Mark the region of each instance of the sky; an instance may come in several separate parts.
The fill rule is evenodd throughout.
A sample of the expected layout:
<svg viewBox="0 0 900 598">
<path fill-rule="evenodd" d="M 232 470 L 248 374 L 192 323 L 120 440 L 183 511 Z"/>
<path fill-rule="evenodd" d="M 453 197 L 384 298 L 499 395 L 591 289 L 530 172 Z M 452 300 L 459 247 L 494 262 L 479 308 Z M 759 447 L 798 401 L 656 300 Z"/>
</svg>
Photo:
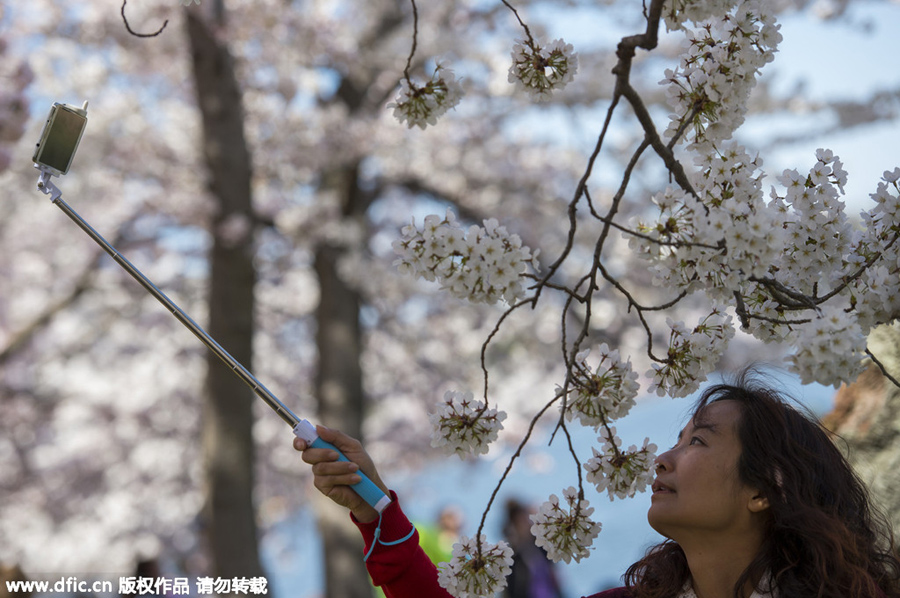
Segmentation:
<svg viewBox="0 0 900 598">
<path fill-rule="evenodd" d="M 900 106 L 900 70 L 894 66 L 900 54 L 900 37 L 896 33 L 900 17 L 900 2 L 851 2 L 846 15 L 834 20 L 821 20 L 811 11 L 781 17 L 783 39 L 774 63 L 764 70 L 762 82 L 771 83 L 776 91 L 788 91 L 799 81 L 803 83 L 803 98 L 812 104 L 826 98 L 856 102 L 875 92 L 894 90 L 894 99 L 884 107 L 893 111 L 894 120 L 859 127 L 851 131 L 816 134 L 817 130 L 834 123 L 833 118 L 821 112 L 802 109 L 778 119 L 749 119 L 740 136 L 748 144 L 772 137 L 772 130 L 806 132 L 807 139 L 771 148 L 764 152 L 764 168 L 771 173 L 780 173 L 785 167 L 808 168 L 815 162 L 815 150 L 820 147 L 828 148 L 841 157 L 849 174 L 845 200 L 853 214 L 868 205 L 868 194 L 873 192 L 884 171 L 900 166 Z"/>
</svg>

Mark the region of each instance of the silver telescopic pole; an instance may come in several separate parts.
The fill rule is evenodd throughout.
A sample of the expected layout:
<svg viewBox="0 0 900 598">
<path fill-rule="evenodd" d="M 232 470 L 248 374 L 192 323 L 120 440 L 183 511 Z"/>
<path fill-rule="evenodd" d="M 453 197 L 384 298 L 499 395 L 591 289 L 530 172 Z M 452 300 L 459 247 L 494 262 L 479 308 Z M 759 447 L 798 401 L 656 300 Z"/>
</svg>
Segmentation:
<svg viewBox="0 0 900 598">
<path fill-rule="evenodd" d="M 184 325 L 196 336 L 283 419 L 293 428 L 300 422 L 299 418 L 260 382 L 256 377 L 233 357 L 201 327 L 170 299 L 150 280 L 124 257 L 63 200 L 59 191 L 48 178 L 43 177 L 38 187 L 46 193 L 50 192 L 52 201 L 152 295 L 161 303 Z"/>
<path fill-rule="evenodd" d="M 51 182 L 52 172 L 36 164 L 41 171 L 38 187 L 43 193 L 51 196 L 51 200 L 116 261 L 121 266 L 161 303 L 166 306 L 175 317 L 190 330 L 217 356 L 224 362 L 261 398 L 286 422 L 291 426 L 295 435 L 306 441 L 308 446 L 327 449 L 337 452 L 340 461 L 348 461 L 347 457 L 338 448 L 319 437 L 316 428 L 309 421 L 300 419 L 267 389 L 243 366 L 236 360 L 144 275 L 125 258 L 67 204 L 61 197 L 61 191 Z M 349 486 L 380 514 L 384 511 L 391 502 L 391 498 L 367 476 L 361 470 L 358 474 L 361 480 Z"/>
</svg>

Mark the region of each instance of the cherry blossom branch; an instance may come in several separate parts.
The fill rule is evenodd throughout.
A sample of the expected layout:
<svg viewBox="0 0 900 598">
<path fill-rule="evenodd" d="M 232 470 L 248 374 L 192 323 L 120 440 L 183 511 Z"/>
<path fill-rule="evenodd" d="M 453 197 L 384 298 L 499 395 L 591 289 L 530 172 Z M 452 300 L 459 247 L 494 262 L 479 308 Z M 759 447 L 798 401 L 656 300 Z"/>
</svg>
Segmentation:
<svg viewBox="0 0 900 598">
<path fill-rule="evenodd" d="M 877 252 L 853 273 L 843 278 L 841 283 L 825 295 L 820 296 L 816 293 L 810 296 L 792 289 L 772 278 L 747 277 L 748 281 L 756 283 L 767 288 L 771 295 L 775 299 L 785 308 L 795 310 L 816 309 L 820 305 L 844 291 L 852 282 L 857 280 L 882 257 L 883 253 L 894 245 L 900 237 L 900 233 L 895 233 L 882 251 Z M 808 320 L 799 320 L 792 323 L 801 323 L 808 322 Z"/>
<path fill-rule="evenodd" d="M 481 518 L 475 537 L 480 538 L 489 512 L 503 484 L 511 471 L 516 460 L 520 457 L 522 452 L 529 441 L 537 423 L 550 407 L 559 399 L 561 395 L 557 394 L 533 417 L 525 434 L 511 458 L 493 491 L 489 499 Z M 479 540 L 479 556 L 481 546 Z"/>
<path fill-rule="evenodd" d="M 412 6 L 413 16 L 413 31 L 411 48 L 406 63 L 403 74 L 405 79 L 411 88 L 413 85 L 409 73 L 417 47 L 418 21 L 418 17 L 417 6 L 414 0 L 410 0 Z"/>
<path fill-rule="evenodd" d="M 752 276 L 747 279 L 766 288 L 775 299 L 783 306 L 790 309 L 816 309 L 818 301 L 814 298 L 789 288 L 773 278 L 761 278 Z"/>
<path fill-rule="evenodd" d="M 873 362 L 881 371 L 883 375 L 897 387 L 900 388 L 900 382 L 893 376 L 889 373 L 883 363 L 877 359 L 870 349 L 866 348 L 865 352 L 868 356 Z"/>
<path fill-rule="evenodd" d="M 611 123 L 613 114 L 619 102 L 619 93 L 614 93 L 610 106 L 607 110 L 603 125 L 594 148 L 589 158 L 585 171 L 578 184 L 573 199 L 568 203 L 567 214 L 569 222 L 569 230 L 565 245 L 559 257 L 548 267 L 548 271 L 541 284 L 536 287 L 535 294 L 535 301 L 537 301 L 545 282 L 551 278 L 565 261 L 574 246 L 577 223 L 577 206 L 582 196 L 587 191 L 587 182 L 593 171 L 594 164 L 598 158 Z"/>
<path fill-rule="evenodd" d="M 568 450 L 575 463 L 576 471 L 576 475 L 578 482 L 578 496 L 581 501 L 584 497 L 583 477 L 582 468 L 582 463 L 575 450 L 572 438 L 567 426 L 564 422 L 561 427 L 566 437 Z M 575 509 L 575 516 L 578 516 L 580 509 L 580 504 L 576 504 Z"/>
<path fill-rule="evenodd" d="M 696 192 L 690 182 L 681 164 L 675 157 L 670 147 L 664 144 L 657 131 L 654 122 L 642 100 L 636 91 L 628 82 L 627 75 L 622 75 L 616 85 L 621 85 L 621 95 L 627 99 L 643 129 L 647 140 L 656 153 L 663 161 L 667 169 L 681 188 L 692 195 L 696 196 Z M 630 66 L 630 56 L 627 62 Z"/>
<path fill-rule="evenodd" d="M 750 333 L 767 341 L 795 332 L 797 353 L 790 356 L 804 382 L 850 375 L 866 346 L 859 340 L 884 313 L 870 307 L 871 315 L 847 318 L 859 301 L 875 304 L 880 295 L 858 295 L 853 284 L 868 285 L 867 271 L 874 268 L 871 285 L 884 293 L 896 268 L 875 266 L 899 238 L 894 196 L 880 186 L 880 205 L 867 215 L 874 230 L 870 237 L 851 241 L 838 192 L 847 178 L 839 160 L 826 150 L 817 151 L 817 164 L 805 178 L 790 170 L 778 178 L 789 191 L 766 204 L 761 189 L 761 161 L 730 138 L 746 112 L 742 99 L 780 40 L 773 17 L 762 9 L 735 20 L 732 13 L 684 16 L 669 12 L 666 22 L 678 28 L 684 20 L 713 19 L 696 31 L 685 31 L 691 46 L 677 69 L 665 72 L 674 113 L 662 135 L 630 77 L 637 49 L 655 49 L 665 0 L 653 0 L 645 9 L 646 31 L 622 38 L 616 49 L 615 86 L 598 138 L 567 208 L 568 229 L 563 250 L 542 276 L 527 274 L 522 277 L 535 282 L 524 300 L 516 291 L 502 297 L 510 304 L 482 344 L 480 362 L 484 379 L 484 405 L 474 418 L 486 412 L 490 385 L 486 351 L 511 313 L 526 304 L 536 308 L 545 288 L 562 292 L 560 351 L 566 374 L 553 399 L 536 414 L 489 499 L 474 541 L 479 561 L 482 557 L 481 531 L 499 490 L 530 439 L 537 421 L 560 399 L 561 410 L 550 440 L 562 429 L 578 469 L 578 502 L 573 487 L 565 491 L 570 510 L 567 514 L 554 496 L 540 508 L 545 528 L 591 514 L 586 506 L 582 513 L 583 475 L 567 421 L 575 417 L 600 432 L 605 447 L 584 465 L 587 480 L 617 496 L 628 496 L 645 482 L 653 449 L 646 438 L 642 448 L 620 449 L 612 422 L 626 413 L 639 387 L 631 362 L 602 344 L 596 372 L 587 365 L 588 352 L 581 349 L 592 333 L 596 297 L 605 286 L 620 294 L 646 334 L 652 392 L 677 397 L 690 395 L 714 367 L 734 332 L 730 307 Z M 613 116 L 624 97 L 644 135 L 626 164 L 620 182 L 605 211 L 592 198 L 588 183 L 607 138 Z M 674 183 L 653 198 L 661 213 L 655 226 L 639 223 L 634 231 L 618 222 L 631 180 L 647 148 L 660 159 Z M 679 294 L 658 305 L 641 305 L 621 277 L 612 275 L 603 254 L 613 230 L 623 233 L 639 257 L 652 261 L 654 282 Z M 668 342 L 663 355 L 654 354 L 654 332 L 647 313 L 670 310 L 695 291 L 704 290 L 710 310 L 694 327 L 667 317 Z M 590 217 L 603 224 L 594 240 L 591 260 L 571 283 L 561 283 L 554 278 L 574 252 L 578 230 L 578 205 L 584 198 Z M 697 165 L 690 176 L 675 154 L 675 146 L 685 138 Z M 456 271 L 456 264 L 433 262 L 427 274 L 437 279 Z M 429 248 L 459 241 L 451 232 L 443 231 Z M 847 290 L 850 307 L 823 303 Z M 459 269 L 464 269 L 468 255 L 489 262 L 490 257 L 462 249 Z M 832 351 L 822 343 L 839 336 L 848 350 Z M 514 66 L 533 64 L 526 59 L 520 45 L 514 52 Z M 808 319 L 784 319 L 786 310 L 816 315 Z M 579 549 L 560 543 L 556 554 L 579 555 Z M 531 34 L 513 6 L 502 0 L 524 27 L 531 45 Z M 830 374 L 821 355 L 832 359 L 838 374 Z M 883 177 L 896 188 L 900 169 Z M 442 280 L 456 294 L 476 291 L 461 288 Z M 813 231 L 821 217 L 832 228 Z M 828 253 L 834 244 L 841 250 L 836 260 Z M 554 543 L 557 536 L 543 535 L 538 541 Z M 498 296 L 478 288 L 480 296 Z M 829 292 L 819 296 L 819 283 Z M 532 68 L 543 68 L 536 57 Z M 481 270 L 469 278 L 481 280 Z M 826 267 L 837 271 L 826 277 Z"/>
<path fill-rule="evenodd" d="M 488 347 L 494 337 L 498 334 L 503 323 L 514 311 L 523 306 L 534 303 L 532 299 L 528 299 L 516 303 L 504 311 L 482 345 L 480 356 L 480 363 L 483 375 L 484 384 L 483 387 L 484 407 L 481 409 L 481 413 L 488 408 L 488 395 L 489 373 L 486 363 L 486 355 Z"/>
<path fill-rule="evenodd" d="M 125 7 L 128 0 L 124 0 L 121 9 L 121 16 L 127 31 L 133 36 L 141 38 L 146 38 L 155 37 L 161 34 L 168 24 L 168 19 L 166 19 L 161 27 L 156 32 L 147 34 L 139 33 L 132 30 L 125 15 Z"/>
<path fill-rule="evenodd" d="M 617 54 L 619 61 L 612 71 L 616 76 L 616 86 L 598 140 L 588 162 L 586 169 L 579 182 L 573 199 L 568 206 L 569 232 L 565 247 L 557 260 L 550 265 L 545 280 L 549 280 L 567 258 L 573 246 L 577 224 L 577 205 L 582 196 L 586 196 L 590 212 L 605 224 L 596 245 L 595 256 L 592 271 L 596 272 L 600 263 L 599 256 L 628 183 L 639 158 L 648 145 L 653 147 L 685 191 L 694 192 L 680 164 L 674 157 L 671 148 L 687 126 L 683 126 L 669 147 L 663 144 L 652 120 L 642 101 L 629 83 L 632 60 L 637 46 L 651 51 L 658 44 L 658 31 L 664 0 L 654 0 L 647 12 L 647 28 L 645 33 L 623 38 L 618 47 Z M 628 99 L 645 132 L 645 139 L 629 161 L 620 186 L 613 200 L 610 211 L 604 219 L 595 212 L 589 193 L 587 183 L 600 152 L 620 97 Z M 589 329 L 589 304 L 596 282 L 589 286 L 584 302 L 588 310 L 588 316 L 579 339 L 575 344 L 575 352 Z M 538 285 L 535 292 L 536 301 L 543 285 Z M 646 331 L 650 334 L 649 327 L 642 318 Z M 607 272 L 606 277 L 611 280 Z"/>
<path fill-rule="evenodd" d="M 866 261 L 857 271 L 843 279 L 842 284 L 837 287 L 827 294 L 821 297 L 821 301 L 826 301 L 835 296 L 848 287 L 850 283 L 857 280 L 883 256 L 884 252 L 891 248 L 900 238 L 900 232 L 895 232 L 893 236 L 880 252 L 877 252 Z"/>
<path fill-rule="evenodd" d="M 514 7 L 506 0 L 500 0 L 508 9 L 512 11 L 515 16 L 517 20 L 524 30 L 527 38 L 526 42 L 528 46 L 534 48 L 535 44 L 534 40 L 532 36 L 529 28 L 526 23 L 524 23 L 515 7 Z"/>
</svg>

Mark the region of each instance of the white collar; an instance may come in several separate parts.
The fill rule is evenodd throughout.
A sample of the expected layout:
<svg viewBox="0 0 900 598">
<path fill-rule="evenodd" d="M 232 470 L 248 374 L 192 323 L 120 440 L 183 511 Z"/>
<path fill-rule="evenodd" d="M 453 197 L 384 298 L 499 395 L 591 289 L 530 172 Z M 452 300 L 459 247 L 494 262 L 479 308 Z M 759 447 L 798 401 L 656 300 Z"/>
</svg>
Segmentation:
<svg viewBox="0 0 900 598">
<path fill-rule="evenodd" d="M 690 579 L 685 585 L 678 597 L 679 598 L 698 598 L 693 588 Z M 753 592 L 749 598 L 778 598 L 777 592 L 768 593 L 770 592 L 761 593 L 758 589 Z"/>
</svg>

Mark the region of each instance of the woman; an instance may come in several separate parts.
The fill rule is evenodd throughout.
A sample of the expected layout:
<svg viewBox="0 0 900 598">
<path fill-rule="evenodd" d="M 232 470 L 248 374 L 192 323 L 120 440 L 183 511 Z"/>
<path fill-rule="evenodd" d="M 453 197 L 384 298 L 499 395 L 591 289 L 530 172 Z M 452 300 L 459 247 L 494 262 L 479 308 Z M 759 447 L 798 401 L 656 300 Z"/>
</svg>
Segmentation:
<svg viewBox="0 0 900 598">
<path fill-rule="evenodd" d="M 889 527 L 870 503 L 866 489 L 820 425 L 787 403 L 779 394 L 744 375 L 733 384 L 718 384 L 705 391 L 673 448 L 658 457 L 648 522 L 668 540 L 654 547 L 624 574 L 625 587 L 599 593 L 590 598 L 900 598 L 900 566 Z M 313 467 L 316 487 L 335 502 L 349 508 L 366 541 L 367 565 L 373 581 L 394 598 L 446 598 L 450 596 L 438 585 L 436 569 L 418 547 L 414 531 L 395 499 L 382 516 L 379 543 L 374 541 L 379 516 L 346 485 L 360 481 L 355 472 L 361 469 L 385 492 L 389 492 L 359 442 L 336 431 L 319 428 L 320 436 L 340 448 L 351 462 L 338 462 L 334 451 L 310 449 L 298 438 L 293 445 Z"/>
</svg>

